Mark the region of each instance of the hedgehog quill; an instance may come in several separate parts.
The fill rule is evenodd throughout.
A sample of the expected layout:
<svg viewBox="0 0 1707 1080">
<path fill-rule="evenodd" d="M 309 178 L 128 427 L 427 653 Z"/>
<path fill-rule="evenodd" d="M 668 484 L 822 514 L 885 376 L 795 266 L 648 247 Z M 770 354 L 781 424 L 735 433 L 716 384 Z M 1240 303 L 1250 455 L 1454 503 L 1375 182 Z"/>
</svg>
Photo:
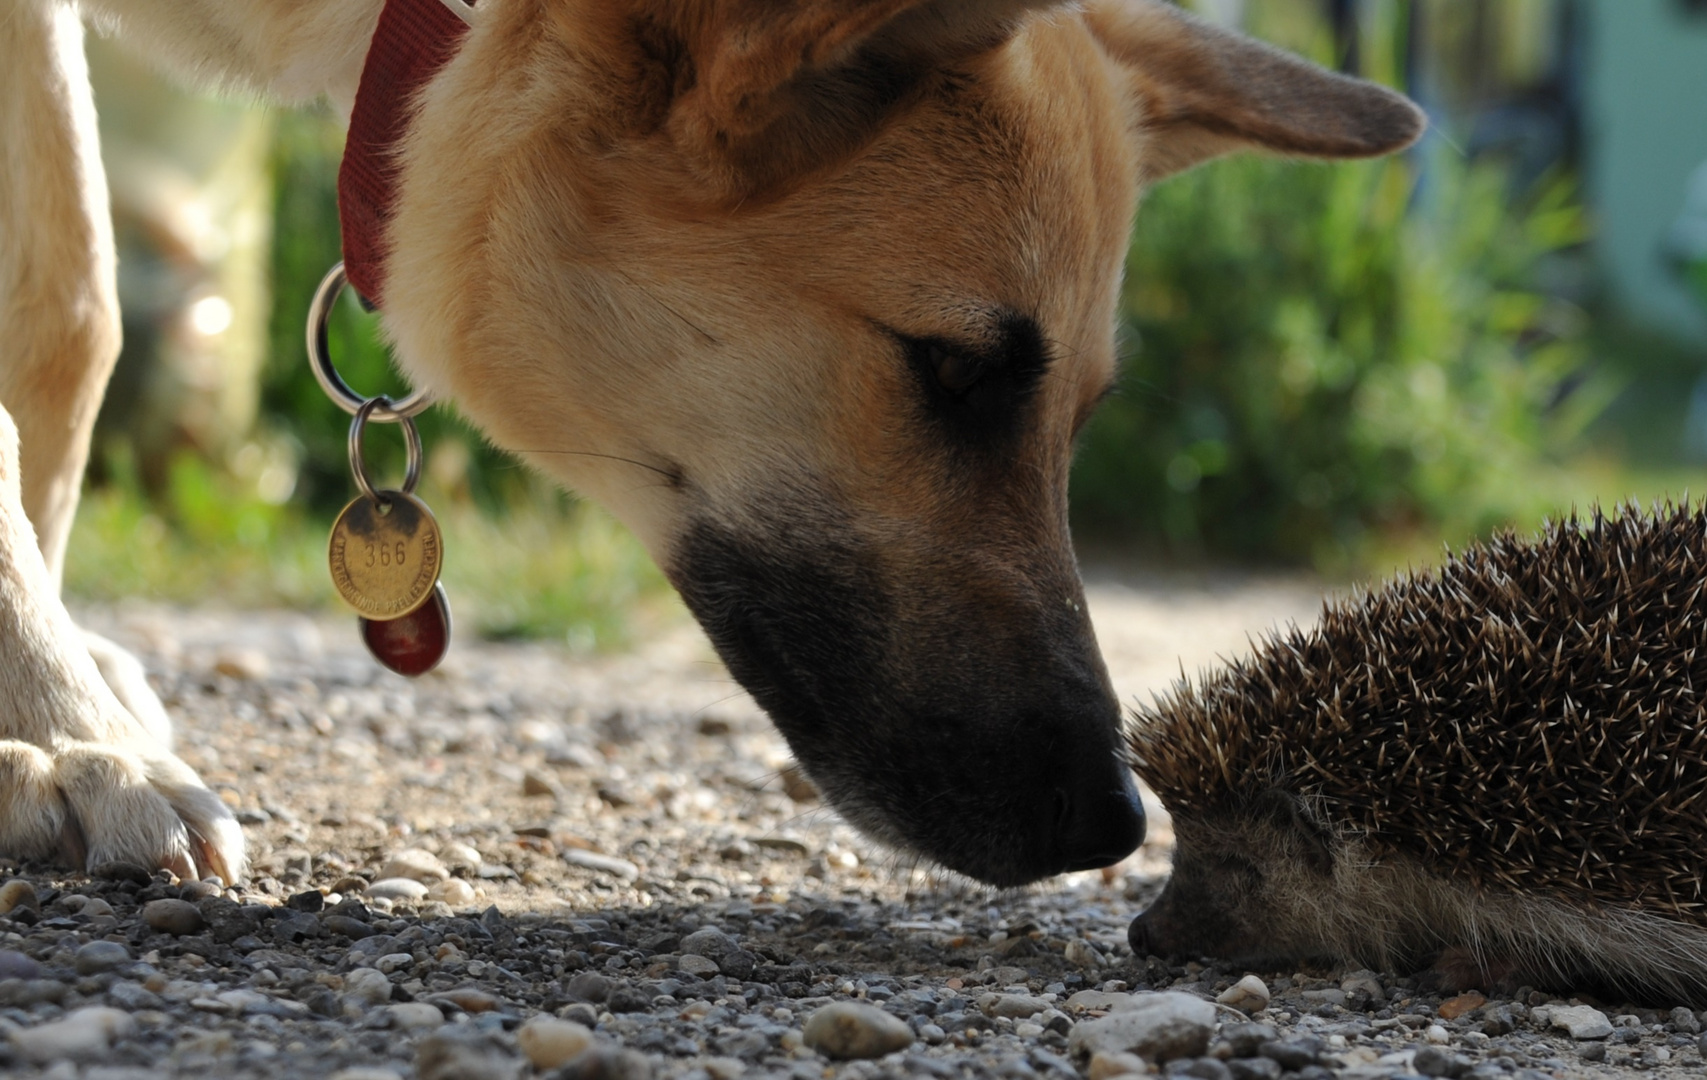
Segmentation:
<svg viewBox="0 0 1707 1080">
<path fill-rule="evenodd" d="M 1129 935 L 1136 955 L 1215 956 L 1256 966 L 1314 959 L 1431 972 L 1446 988 L 1538 986 L 1707 1003 L 1707 711 L 1707 509 L 1667 506 L 1557 521 L 1531 542 L 1507 535 L 1468 549 L 1437 570 L 1409 575 L 1380 589 L 1326 604 L 1318 627 L 1282 631 L 1261 641 L 1255 654 L 1136 711 L 1127 737 L 1135 768 L 1174 816 L 1177 842 L 1172 876 L 1158 900 L 1133 922 Z"/>
</svg>

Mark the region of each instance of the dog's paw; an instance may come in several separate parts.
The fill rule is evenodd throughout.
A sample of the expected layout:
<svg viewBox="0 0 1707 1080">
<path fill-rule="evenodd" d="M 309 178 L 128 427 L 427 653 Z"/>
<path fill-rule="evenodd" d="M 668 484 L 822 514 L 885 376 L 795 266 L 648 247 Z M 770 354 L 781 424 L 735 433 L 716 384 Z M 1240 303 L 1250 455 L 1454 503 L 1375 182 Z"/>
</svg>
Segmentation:
<svg viewBox="0 0 1707 1080">
<path fill-rule="evenodd" d="M 47 858 L 92 869 L 104 863 L 118 861 L 165 868 L 187 879 L 215 874 L 227 883 L 239 880 L 246 868 L 244 838 L 230 811 L 184 762 L 158 747 L 138 742 L 111 744 L 72 741 L 49 751 L 22 741 L 0 739 L 0 853 L 26 858 Z"/>
</svg>

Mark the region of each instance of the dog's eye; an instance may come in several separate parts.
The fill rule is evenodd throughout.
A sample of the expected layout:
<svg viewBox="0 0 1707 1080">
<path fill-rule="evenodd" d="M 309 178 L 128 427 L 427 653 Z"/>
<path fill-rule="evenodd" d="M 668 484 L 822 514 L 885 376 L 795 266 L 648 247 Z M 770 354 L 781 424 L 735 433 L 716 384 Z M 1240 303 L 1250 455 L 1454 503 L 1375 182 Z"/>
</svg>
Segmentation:
<svg viewBox="0 0 1707 1080">
<path fill-rule="evenodd" d="M 961 394 L 969 390 L 983 375 L 987 366 L 979 359 L 960 353 L 948 351 L 935 343 L 928 347 L 927 363 L 934 372 L 938 383 L 950 393 Z"/>
</svg>

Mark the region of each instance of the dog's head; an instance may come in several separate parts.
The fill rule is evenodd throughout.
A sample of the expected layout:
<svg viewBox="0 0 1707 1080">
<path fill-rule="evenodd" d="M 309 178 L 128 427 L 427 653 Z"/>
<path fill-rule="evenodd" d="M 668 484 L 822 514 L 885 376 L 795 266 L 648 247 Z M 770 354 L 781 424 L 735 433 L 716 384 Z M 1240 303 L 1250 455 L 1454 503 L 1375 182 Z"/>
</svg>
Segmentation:
<svg viewBox="0 0 1707 1080">
<path fill-rule="evenodd" d="M 410 373 L 460 405 L 496 439 L 615 511 L 651 548 L 735 674 L 767 710 L 835 807 L 870 834 L 984 881 L 1008 885 L 1119 860 L 1142 838 L 1143 816 L 1116 748 L 1118 710 L 1086 614 L 1067 524 L 1067 478 L 1075 436 L 1114 381 L 1116 302 L 1132 213 L 1142 184 L 1243 144 L 1308 156 L 1370 156 L 1411 142 L 1421 119 L 1406 101 L 1140 0 L 1080 6 L 1005 0 L 514 0 L 492 8 L 448 70 L 428 88 L 409 139 L 388 272 L 388 319 Z"/>
</svg>

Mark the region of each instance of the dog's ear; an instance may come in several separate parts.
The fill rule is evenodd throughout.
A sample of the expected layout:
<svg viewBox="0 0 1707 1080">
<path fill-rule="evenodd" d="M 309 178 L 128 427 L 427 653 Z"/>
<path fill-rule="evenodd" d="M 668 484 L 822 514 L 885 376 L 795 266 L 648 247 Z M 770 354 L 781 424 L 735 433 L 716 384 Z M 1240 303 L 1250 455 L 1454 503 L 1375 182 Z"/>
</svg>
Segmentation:
<svg viewBox="0 0 1707 1080">
<path fill-rule="evenodd" d="M 667 25 L 680 51 L 674 98 L 666 121 L 672 138 L 702 180 L 718 195 L 747 199 L 842 158 L 859 146 L 888 112 L 931 70 L 1003 43 L 1030 10 L 1060 5 L 1062 0 L 700 0 L 657 15 L 653 26 Z"/>
<path fill-rule="evenodd" d="M 1424 114 L 1408 99 L 1374 83 L 1337 74 L 1282 51 L 1202 21 L 1161 0 L 1095 0 L 1085 12 L 1092 33 L 1126 74 L 1138 115 L 1134 118 L 1144 142 L 1140 158 L 1144 181 L 1153 181 L 1238 148 L 1257 148 L 1285 154 L 1323 158 L 1371 157 L 1404 148 L 1420 137 L 1427 123 Z"/>
</svg>

